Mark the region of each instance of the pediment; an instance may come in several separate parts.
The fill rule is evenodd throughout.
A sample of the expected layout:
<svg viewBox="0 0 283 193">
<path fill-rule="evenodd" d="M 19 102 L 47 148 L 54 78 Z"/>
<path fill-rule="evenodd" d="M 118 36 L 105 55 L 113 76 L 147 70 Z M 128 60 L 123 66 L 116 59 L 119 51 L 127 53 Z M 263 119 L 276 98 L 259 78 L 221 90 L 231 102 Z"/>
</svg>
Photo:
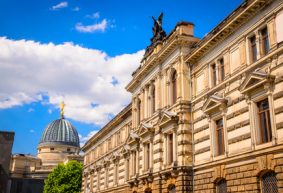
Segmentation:
<svg viewBox="0 0 283 193">
<path fill-rule="evenodd" d="M 176 122 L 178 121 L 178 117 L 177 113 L 170 111 L 163 111 L 161 117 L 159 121 L 159 125 L 162 126 L 167 124 L 171 122 Z"/>
<path fill-rule="evenodd" d="M 132 131 L 134 130 L 131 130 L 127 139 L 125 143 L 125 144 L 129 144 L 139 141 L 139 137 L 137 133 L 138 132 Z"/>
<path fill-rule="evenodd" d="M 239 90 L 242 94 L 253 90 L 259 87 L 264 85 L 265 83 L 269 82 L 273 82 L 275 78 L 275 76 L 268 74 L 268 73 L 257 70 L 253 72 L 252 72 L 245 78 L 241 84 L 240 88 L 239 86 Z"/>
<path fill-rule="evenodd" d="M 138 135 L 141 135 L 148 132 L 152 132 L 154 129 L 153 125 L 149 123 L 141 123 L 140 126 L 138 133 Z"/>
<path fill-rule="evenodd" d="M 212 111 L 216 110 L 221 106 L 226 105 L 228 100 L 223 97 L 217 96 L 219 95 L 213 94 L 215 95 L 210 96 L 205 102 L 203 106 L 203 109 L 201 109 L 205 112 L 203 113 L 208 113 Z"/>
<path fill-rule="evenodd" d="M 130 150 L 130 146 L 126 144 L 126 145 L 123 146 L 121 152 L 120 152 L 122 155 L 127 154 Z"/>
</svg>

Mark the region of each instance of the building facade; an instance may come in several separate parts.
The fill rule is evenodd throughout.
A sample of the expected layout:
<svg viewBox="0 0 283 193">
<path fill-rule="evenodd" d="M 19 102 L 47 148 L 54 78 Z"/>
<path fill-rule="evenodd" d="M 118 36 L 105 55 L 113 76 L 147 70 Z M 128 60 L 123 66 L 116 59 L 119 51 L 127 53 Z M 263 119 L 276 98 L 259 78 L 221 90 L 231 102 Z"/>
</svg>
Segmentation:
<svg viewBox="0 0 283 193">
<path fill-rule="evenodd" d="M 283 192 L 283 112 L 283 0 L 248 0 L 243 3 L 202 39 L 194 38 L 194 24 L 185 22 L 178 23 L 168 36 L 162 29 L 162 13 L 154 25 L 151 45 L 146 48 L 145 54 L 138 69 L 133 74 L 133 78 L 126 88 L 132 95 L 132 102 L 84 145 L 85 158 L 83 184 L 82 192 L 129 192 L 133 193 L 194 192 L 241 192 L 274 193 Z"/>
</svg>

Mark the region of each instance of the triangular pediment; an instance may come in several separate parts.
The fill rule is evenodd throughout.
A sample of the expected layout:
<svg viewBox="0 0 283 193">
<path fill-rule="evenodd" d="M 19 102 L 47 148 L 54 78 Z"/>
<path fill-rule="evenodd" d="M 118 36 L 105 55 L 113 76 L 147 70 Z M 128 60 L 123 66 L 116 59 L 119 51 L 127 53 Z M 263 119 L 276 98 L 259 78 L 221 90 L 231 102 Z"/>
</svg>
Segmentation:
<svg viewBox="0 0 283 193">
<path fill-rule="evenodd" d="M 227 101 L 228 100 L 223 97 L 221 97 L 215 94 L 215 95 L 210 96 L 205 102 L 203 106 L 203 111 L 206 113 L 208 113 L 214 110 L 217 110 L 220 106 L 225 105 L 226 105 Z"/>
<path fill-rule="evenodd" d="M 170 111 L 163 111 L 161 117 L 159 121 L 159 125 L 162 126 L 171 122 L 176 122 L 178 120 L 178 116 L 177 113 Z"/>
<path fill-rule="evenodd" d="M 153 125 L 149 123 L 141 123 L 140 126 L 138 133 L 138 135 L 141 135 L 148 132 L 152 132 L 154 129 Z"/>
<path fill-rule="evenodd" d="M 130 150 L 130 146 L 126 144 L 126 145 L 123 146 L 121 152 L 120 152 L 122 155 L 127 154 Z"/>
<path fill-rule="evenodd" d="M 241 84 L 240 88 L 239 86 L 239 91 L 242 93 L 246 93 L 259 87 L 264 85 L 266 82 L 270 82 L 274 81 L 275 77 L 275 76 L 268 74 L 268 73 L 257 70 L 253 72 L 252 72 L 245 78 Z"/>
</svg>

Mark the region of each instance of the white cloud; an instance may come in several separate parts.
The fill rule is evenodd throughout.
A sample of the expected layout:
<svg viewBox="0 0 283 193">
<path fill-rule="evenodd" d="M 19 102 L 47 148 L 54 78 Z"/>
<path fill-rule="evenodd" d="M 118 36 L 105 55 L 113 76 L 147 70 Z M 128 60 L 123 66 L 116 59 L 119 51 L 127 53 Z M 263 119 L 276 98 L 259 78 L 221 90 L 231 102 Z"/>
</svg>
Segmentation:
<svg viewBox="0 0 283 193">
<path fill-rule="evenodd" d="M 96 12 L 90 15 L 85 16 L 88 18 L 95 19 L 99 19 L 100 17 L 100 13 L 98 12 Z"/>
<path fill-rule="evenodd" d="M 94 135 L 99 131 L 95 130 L 93 132 L 92 130 L 89 134 L 88 132 L 88 135 L 84 137 L 80 134 L 79 133 L 80 145 L 81 147 Z"/>
<path fill-rule="evenodd" d="M 97 31 L 104 32 L 106 29 L 108 25 L 108 23 L 106 19 L 104 19 L 99 23 L 95 23 L 91 25 L 82 25 L 82 23 L 77 23 L 75 27 L 77 31 L 86 33 L 90 33 L 97 32 Z"/>
<path fill-rule="evenodd" d="M 109 115 L 117 114 L 123 107 L 129 103 L 131 96 L 124 88 L 131 78 L 131 74 L 138 66 L 143 55 L 144 51 L 139 51 L 132 54 L 124 54 L 113 57 L 108 56 L 106 53 L 99 50 L 89 49 L 69 43 L 54 45 L 53 43 L 43 44 L 38 42 L 23 40 L 11 40 L 0 36 L 0 45 L 1 49 L 0 56 L 0 73 L 1 81 L 5 84 L 0 84 L 0 109 L 4 109 L 35 102 L 40 102 L 45 105 L 51 105 L 49 113 L 52 113 L 52 109 L 57 108 L 62 100 L 66 103 L 65 112 L 65 117 L 84 123 L 99 125 L 103 125 L 109 121 Z M 113 79 L 117 80 L 113 86 Z"/>
<path fill-rule="evenodd" d="M 80 7 L 77 6 L 72 9 L 74 11 L 80 11 Z"/>
<path fill-rule="evenodd" d="M 34 133 L 36 131 L 32 129 L 31 128 L 29 132 L 32 133 Z"/>
<path fill-rule="evenodd" d="M 58 4 L 51 7 L 51 10 L 57 10 L 68 7 L 68 3 L 69 2 L 65 1 L 63 2 L 62 2 Z"/>
</svg>

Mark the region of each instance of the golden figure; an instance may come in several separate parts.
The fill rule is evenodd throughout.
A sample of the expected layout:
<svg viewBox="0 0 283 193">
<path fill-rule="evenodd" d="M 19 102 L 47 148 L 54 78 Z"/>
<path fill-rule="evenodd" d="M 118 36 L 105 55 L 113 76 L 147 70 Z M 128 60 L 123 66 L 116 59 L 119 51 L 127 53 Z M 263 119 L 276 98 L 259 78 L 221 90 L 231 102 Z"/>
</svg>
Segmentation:
<svg viewBox="0 0 283 193">
<path fill-rule="evenodd" d="M 64 118 L 64 112 L 65 104 L 63 100 L 60 104 L 60 110 L 61 118 Z"/>
</svg>

